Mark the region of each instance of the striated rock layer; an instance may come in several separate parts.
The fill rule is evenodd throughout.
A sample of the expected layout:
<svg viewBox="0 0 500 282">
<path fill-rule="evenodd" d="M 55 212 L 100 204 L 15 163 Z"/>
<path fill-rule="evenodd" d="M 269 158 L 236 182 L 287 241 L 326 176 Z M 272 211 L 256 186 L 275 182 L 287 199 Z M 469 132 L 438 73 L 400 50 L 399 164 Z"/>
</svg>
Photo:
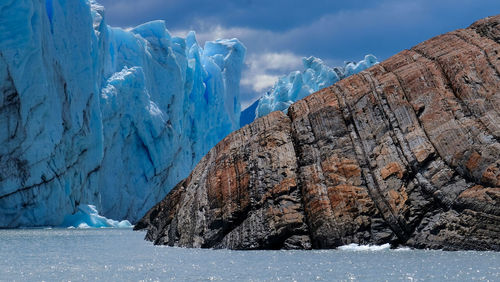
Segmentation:
<svg viewBox="0 0 500 282">
<path fill-rule="evenodd" d="M 146 239 L 171 246 L 247 249 L 311 248 L 332 248 L 349 243 L 405 245 L 420 248 L 500 250 L 500 16 L 480 20 L 468 28 L 441 35 L 402 52 L 360 74 L 347 78 L 292 105 L 288 113 L 274 112 L 231 134 L 211 150 L 196 167 L 190 176 L 175 187 L 168 196 L 149 211 L 137 225 L 135 229 L 148 229 Z"/>
</svg>

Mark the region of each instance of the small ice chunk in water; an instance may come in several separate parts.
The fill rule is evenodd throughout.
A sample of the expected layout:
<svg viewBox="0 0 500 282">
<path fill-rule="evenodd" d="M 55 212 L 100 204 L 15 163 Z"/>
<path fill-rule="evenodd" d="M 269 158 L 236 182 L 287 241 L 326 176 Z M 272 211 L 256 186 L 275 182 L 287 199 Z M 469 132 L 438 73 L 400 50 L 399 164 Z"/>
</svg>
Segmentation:
<svg viewBox="0 0 500 282">
<path fill-rule="evenodd" d="M 77 212 L 73 214 L 65 216 L 64 221 L 61 227 L 74 228 L 82 228 L 80 229 L 89 228 L 131 228 L 133 227 L 129 221 L 127 220 L 118 221 L 106 218 L 106 217 L 99 215 L 97 208 L 93 205 L 79 205 Z"/>
</svg>

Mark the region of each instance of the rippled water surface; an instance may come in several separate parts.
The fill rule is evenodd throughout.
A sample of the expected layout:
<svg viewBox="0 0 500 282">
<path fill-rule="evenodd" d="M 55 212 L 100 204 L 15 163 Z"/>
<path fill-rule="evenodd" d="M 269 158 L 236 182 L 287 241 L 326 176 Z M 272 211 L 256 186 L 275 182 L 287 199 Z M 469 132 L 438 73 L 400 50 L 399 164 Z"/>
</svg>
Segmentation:
<svg viewBox="0 0 500 282">
<path fill-rule="evenodd" d="M 26 230 L 0 230 L 0 281 L 20 280 L 45 280 L 49 281 L 72 280 L 134 281 L 143 280 L 196 280 L 265 281 L 357 280 L 364 281 L 399 280 L 415 281 L 448 279 L 457 281 L 474 280 L 500 281 L 500 253 L 492 252 L 452 252 L 378 248 L 348 247 L 338 250 L 316 251 L 243 251 L 211 250 L 159 247 L 143 240 L 144 233 L 130 230 L 108 229 L 70 230 L 62 229 L 30 229 Z"/>
</svg>

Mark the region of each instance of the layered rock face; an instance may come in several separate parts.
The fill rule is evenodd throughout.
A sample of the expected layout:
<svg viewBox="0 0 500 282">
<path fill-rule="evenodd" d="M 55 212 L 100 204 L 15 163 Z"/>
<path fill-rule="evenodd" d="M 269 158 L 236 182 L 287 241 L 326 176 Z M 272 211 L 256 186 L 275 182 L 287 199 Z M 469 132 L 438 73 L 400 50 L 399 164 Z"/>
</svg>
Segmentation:
<svg viewBox="0 0 500 282">
<path fill-rule="evenodd" d="M 229 248 L 237 249 L 332 248 L 349 243 L 405 245 L 420 248 L 500 250 L 500 15 L 479 21 L 468 28 L 441 35 L 394 56 L 382 63 L 320 91 L 292 105 L 287 115 L 276 111 L 229 135 L 206 155 L 188 178 L 181 182 L 136 225 L 136 229 L 148 229 L 146 239 L 171 246 Z"/>
</svg>

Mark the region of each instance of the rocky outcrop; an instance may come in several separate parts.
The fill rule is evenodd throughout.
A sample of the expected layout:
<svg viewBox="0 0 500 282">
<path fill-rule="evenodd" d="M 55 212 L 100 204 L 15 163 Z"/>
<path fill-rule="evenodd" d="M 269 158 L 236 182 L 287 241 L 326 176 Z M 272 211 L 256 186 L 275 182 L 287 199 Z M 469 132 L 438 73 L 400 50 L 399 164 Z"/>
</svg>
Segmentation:
<svg viewBox="0 0 500 282">
<path fill-rule="evenodd" d="M 148 229 L 146 239 L 162 244 L 174 246 L 245 249 L 310 248 L 332 248 L 349 243 L 405 245 L 420 248 L 500 250 L 500 16 L 480 20 L 468 28 L 441 35 L 400 53 L 366 71 L 343 80 L 292 105 L 287 114 L 274 112 L 231 134 L 211 150 L 196 167 L 190 176 L 175 187 L 168 196 L 149 211 L 137 225 L 135 229 Z"/>
</svg>

